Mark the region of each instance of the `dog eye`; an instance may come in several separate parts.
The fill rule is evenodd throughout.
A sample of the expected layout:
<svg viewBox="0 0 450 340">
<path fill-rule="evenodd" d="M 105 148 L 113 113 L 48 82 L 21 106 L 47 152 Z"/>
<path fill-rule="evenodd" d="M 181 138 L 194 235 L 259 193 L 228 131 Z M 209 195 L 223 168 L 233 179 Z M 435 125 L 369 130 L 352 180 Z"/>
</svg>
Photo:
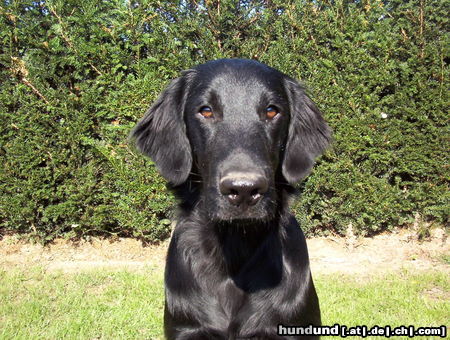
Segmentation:
<svg viewBox="0 0 450 340">
<path fill-rule="evenodd" d="M 213 113 L 212 109 L 208 106 L 204 106 L 200 108 L 199 112 L 203 117 L 208 118 L 213 118 Z"/>
<path fill-rule="evenodd" d="M 270 120 L 276 117 L 279 113 L 279 109 L 275 106 L 268 106 L 266 109 L 266 118 Z"/>
</svg>

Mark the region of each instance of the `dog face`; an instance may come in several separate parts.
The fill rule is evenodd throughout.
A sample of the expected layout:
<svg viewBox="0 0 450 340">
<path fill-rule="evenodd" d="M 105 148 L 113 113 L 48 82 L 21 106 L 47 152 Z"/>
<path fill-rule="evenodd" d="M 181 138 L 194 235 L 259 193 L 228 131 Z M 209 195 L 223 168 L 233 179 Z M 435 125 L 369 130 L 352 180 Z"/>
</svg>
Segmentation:
<svg viewBox="0 0 450 340">
<path fill-rule="evenodd" d="M 148 111 L 133 132 L 139 149 L 152 158 L 161 174 L 175 187 L 191 180 L 194 184 L 199 180 L 204 204 L 212 220 L 241 220 L 270 219 L 276 211 L 278 182 L 293 184 L 308 174 L 317 156 L 322 152 L 328 143 L 330 135 L 329 129 L 316 107 L 297 82 L 278 71 L 256 61 L 236 59 L 223 59 L 206 63 L 184 72 L 182 76 L 173 81 Z"/>
</svg>

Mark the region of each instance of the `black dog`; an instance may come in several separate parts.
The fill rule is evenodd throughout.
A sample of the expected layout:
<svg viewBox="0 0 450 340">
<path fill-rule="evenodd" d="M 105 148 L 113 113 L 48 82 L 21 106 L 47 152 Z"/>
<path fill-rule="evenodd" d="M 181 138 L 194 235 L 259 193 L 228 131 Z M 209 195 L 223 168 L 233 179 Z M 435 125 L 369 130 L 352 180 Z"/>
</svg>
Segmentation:
<svg viewBox="0 0 450 340">
<path fill-rule="evenodd" d="M 149 110 L 133 131 L 137 146 L 144 154 L 150 156 L 181 202 L 180 214 L 168 251 L 165 276 L 165 334 L 168 339 L 269 339 L 287 338 L 277 335 L 278 325 L 303 326 L 320 325 L 319 303 L 310 273 L 308 254 L 304 236 L 295 219 L 288 211 L 289 198 L 295 192 L 292 185 L 308 174 L 316 158 L 326 147 L 330 138 L 330 131 L 317 108 L 296 81 L 274 69 L 255 61 L 236 59 L 225 59 L 206 63 L 185 72 L 171 83 Z"/>
</svg>

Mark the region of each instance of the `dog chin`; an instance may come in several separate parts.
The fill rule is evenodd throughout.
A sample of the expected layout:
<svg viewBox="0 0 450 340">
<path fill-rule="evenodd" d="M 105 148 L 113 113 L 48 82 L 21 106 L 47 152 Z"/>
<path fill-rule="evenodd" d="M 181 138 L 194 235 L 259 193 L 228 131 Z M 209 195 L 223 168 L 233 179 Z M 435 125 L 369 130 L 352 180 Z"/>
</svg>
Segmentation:
<svg viewBox="0 0 450 340">
<path fill-rule="evenodd" d="M 233 221 L 238 222 L 243 224 L 252 223 L 259 221 L 266 221 L 272 219 L 274 215 L 274 208 L 263 202 L 261 202 L 256 205 L 244 209 L 226 204 L 223 206 L 216 206 L 215 211 L 212 211 L 211 217 L 213 221 L 221 222 L 219 221 L 229 222 Z"/>
</svg>

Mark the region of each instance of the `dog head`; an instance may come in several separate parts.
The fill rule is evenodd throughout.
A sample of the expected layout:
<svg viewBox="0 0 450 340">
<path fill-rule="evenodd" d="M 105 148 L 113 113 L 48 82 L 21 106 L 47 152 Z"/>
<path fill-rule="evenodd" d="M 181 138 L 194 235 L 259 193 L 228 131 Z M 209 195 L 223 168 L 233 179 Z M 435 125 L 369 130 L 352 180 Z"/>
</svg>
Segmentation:
<svg viewBox="0 0 450 340">
<path fill-rule="evenodd" d="M 151 158 L 162 175 L 174 186 L 179 186 L 195 177 L 199 181 L 201 196 L 212 219 L 225 220 L 267 219 L 273 216 L 276 209 L 277 189 L 280 183 L 294 184 L 306 176 L 312 168 L 315 158 L 323 152 L 330 140 L 330 131 L 319 110 L 296 81 L 280 72 L 256 61 L 237 59 L 222 59 L 203 64 L 185 72 L 178 78 L 173 80 L 148 111 L 133 131 L 138 149 Z"/>
</svg>

